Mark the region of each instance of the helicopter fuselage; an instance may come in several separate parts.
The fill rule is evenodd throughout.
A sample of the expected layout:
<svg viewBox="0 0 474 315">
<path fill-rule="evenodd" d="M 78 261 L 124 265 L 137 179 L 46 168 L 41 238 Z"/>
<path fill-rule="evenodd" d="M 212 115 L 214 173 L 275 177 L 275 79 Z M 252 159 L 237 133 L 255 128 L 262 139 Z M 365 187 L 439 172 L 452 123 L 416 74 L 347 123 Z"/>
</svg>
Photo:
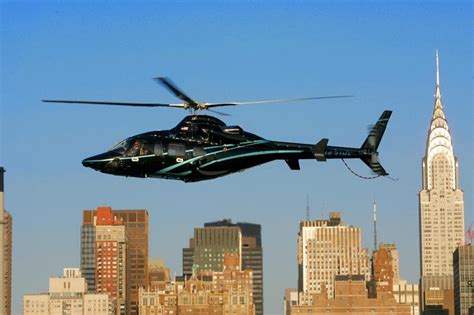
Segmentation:
<svg viewBox="0 0 474 315">
<path fill-rule="evenodd" d="M 119 142 L 107 152 L 87 158 L 82 162 L 84 166 L 89 167 L 101 172 L 120 176 L 141 177 L 149 177 L 181 180 L 187 182 L 194 182 L 216 178 L 232 173 L 240 171 L 275 160 L 284 160 L 292 170 L 300 170 L 299 159 L 314 159 L 318 161 L 325 161 L 329 159 L 360 159 L 379 176 L 384 176 L 388 175 L 378 161 L 378 154 L 377 149 L 391 115 L 391 111 L 384 111 L 360 148 L 328 146 L 328 139 L 321 139 L 317 144 L 308 144 L 270 141 L 248 132 L 237 126 L 228 126 L 223 122 L 215 117 L 204 115 L 193 115 L 185 117 L 175 128 L 164 131 L 153 131 L 133 136 Z"/>
<path fill-rule="evenodd" d="M 311 149 L 314 145 L 270 141 L 243 130 L 237 126 L 227 126 L 221 121 L 215 117 L 203 115 L 192 115 L 187 117 L 173 129 L 164 131 L 153 131 L 134 136 L 122 141 L 107 152 L 85 159 L 83 165 L 105 173 L 122 176 L 141 177 L 151 177 L 182 180 L 186 182 L 192 182 L 211 179 L 240 171 L 278 159 L 286 160 L 292 169 L 299 169 L 298 159 L 315 159 Z"/>
</svg>

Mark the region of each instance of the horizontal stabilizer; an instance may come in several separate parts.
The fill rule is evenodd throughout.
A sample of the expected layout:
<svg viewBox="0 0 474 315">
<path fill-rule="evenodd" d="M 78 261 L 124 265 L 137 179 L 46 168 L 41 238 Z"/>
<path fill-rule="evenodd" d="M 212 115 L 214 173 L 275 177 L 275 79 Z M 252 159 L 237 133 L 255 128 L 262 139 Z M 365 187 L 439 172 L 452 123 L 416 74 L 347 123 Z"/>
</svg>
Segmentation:
<svg viewBox="0 0 474 315">
<path fill-rule="evenodd" d="M 389 175 L 382 166 L 377 159 L 377 161 L 375 161 L 372 159 L 361 159 L 374 173 L 380 176 L 385 176 Z"/>
</svg>

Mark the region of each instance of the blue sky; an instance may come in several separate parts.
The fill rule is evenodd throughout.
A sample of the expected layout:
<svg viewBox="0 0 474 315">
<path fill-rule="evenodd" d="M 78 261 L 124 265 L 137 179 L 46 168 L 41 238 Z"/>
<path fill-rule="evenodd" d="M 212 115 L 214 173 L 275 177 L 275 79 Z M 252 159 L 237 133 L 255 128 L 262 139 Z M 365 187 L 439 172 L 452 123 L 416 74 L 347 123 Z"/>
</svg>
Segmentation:
<svg viewBox="0 0 474 315">
<path fill-rule="evenodd" d="M 266 2 L 262 1 L 94 2 L 90 1 L 70 2 L 2 1 L 1 6 L 1 129 L 0 164 L 6 168 L 6 206 L 14 216 L 14 314 L 20 314 L 22 294 L 47 291 L 48 277 L 61 274 L 63 267 L 79 266 L 79 239 L 81 211 L 107 204 L 117 209 L 146 208 L 150 214 L 150 255 L 161 258 L 179 275 L 181 271 L 181 249 L 186 246 L 194 228 L 206 222 L 224 218 L 261 224 L 263 230 L 265 301 L 266 314 L 281 314 L 284 289 L 297 286 L 296 239 L 299 219 L 304 219 L 307 193 L 314 218 L 327 217 L 329 211 L 340 210 L 345 222 L 362 228 L 364 246 L 372 247 L 371 204 L 375 195 L 378 204 L 379 240 L 397 243 L 400 253 L 402 278 L 416 283 L 419 275 L 417 194 L 421 186 L 421 162 L 434 101 L 435 81 L 435 49 L 440 51 L 442 97 L 460 167 L 460 184 L 465 192 L 466 226 L 473 222 L 472 204 L 473 186 L 472 4 L 468 1 L 324 1 Z M 368 124 L 374 123 L 384 109 L 393 109 L 393 114 L 380 148 L 380 158 L 387 171 L 400 180 L 395 182 L 387 179 L 362 180 L 350 174 L 340 161 L 302 161 L 300 172 L 292 171 L 280 161 L 216 180 L 191 184 L 172 181 L 113 177 L 83 168 L 80 162 L 84 158 L 103 151 L 122 138 L 147 131 L 172 128 L 186 113 L 177 109 L 143 109 L 44 104 L 39 101 L 46 98 L 97 99 L 125 101 L 176 102 L 175 98 L 152 80 L 155 76 L 169 76 L 194 99 L 205 101 L 237 101 L 342 94 L 355 94 L 355 98 L 225 109 L 231 116 L 224 119 L 230 126 L 236 124 L 267 139 L 313 143 L 326 136 L 332 145 L 359 146 L 366 136 Z M 368 169 L 358 160 L 349 164 L 360 173 L 370 175 Z"/>
</svg>

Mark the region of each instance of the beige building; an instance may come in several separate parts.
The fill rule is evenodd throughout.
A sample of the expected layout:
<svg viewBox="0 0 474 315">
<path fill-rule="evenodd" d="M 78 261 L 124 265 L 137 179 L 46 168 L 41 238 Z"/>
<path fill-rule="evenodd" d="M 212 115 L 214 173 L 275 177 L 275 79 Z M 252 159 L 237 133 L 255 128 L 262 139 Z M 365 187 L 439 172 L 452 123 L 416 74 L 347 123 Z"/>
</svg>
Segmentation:
<svg viewBox="0 0 474 315">
<path fill-rule="evenodd" d="M 3 167 L 0 167 L 0 278 L 0 314 L 11 314 L 11 298 L 12 276 L 12 227 L 13 229 L 12 220 L 12 216 L 5 210 L 4 203 L 4 175 L 5 171 Z"/>
<path fill-rule="evenodd" d="M 464 210 L 463 191 L 459 188 L 458 161 L 454 153 L 451 136 L 444 110 L 441 97 L 439 74 L 439 63 L 438 54 L 436 54 L 436 86 L 434 108 L 428 135 L 425 155 L 422 161 L 422 189 L 419 194 L 419 217 L 421 270 L 422 298 L 425 296 L 425 292 L 431 288 L 438 290 L 453 290 L 453 253 L 457 246 L 462 245 L 464 241 Z M 421 302 L 422 308 L 425 302 Z"/>
<path fill-rule="evenodd" d="M 407 281 L 402 280 L 397 284 L 393 284 L 393 295 L 396 300 L 398 304 L 410 305 L 411 315 L 420 315 L 419 294 L 419 286 L 416 284 L 408 284 Z"/>
<path fill-rule="evenodd" d="M 309 302 L 313 293 L 327 292 L 328 298 L 334 298 L 334 283 L 336 275 L 362 275 L 369 281 L 370 274 L 368 250 L 362 247 L 361 232 L 360 228 L 346 225 L 342 221 L 340 213 L 336 212 L 331 212 L 329 220 L 301 221 L 298 236 L 298 291 L 304 293 L 301 297 L 303 302 Z"/>
<path fill-rule="evenodd" d="M 154 288 L 154 287 L 159 285 L 163 282 L 168 282 L 171 280 L 170 271 L 168 267 L 167 267 L 162 259 L 149 259 L 148 266 L 148 279 L 146 287 L 149 288 Z"/>
<path fill-rule="evenodd" d="M 224 253 L 223 265 L 225 270 L 219 272 L 213 271 L 203 272 L 199 275 L 194 274 L 190 276 L 179 277 L 174 281 L 164 281 L 156 284 L 154 288 L 140 288 L 140 314 L 153 315 L 169 315 L 176 314 L 199 315 L 209 314 L 220 315 L 255 315 L 255 305 L 253 301 L 252 270 L 248 269 L 243 271 L 240 270 L 240 258 L 238 253 Z"/>
<path fill-rule="evenodd" d="M 82 276 L 79 268 L 65 268 L 62 277 L 52 278 L 49 279 L 49 289 L 48 293 L 43 294 L 25 295 L 23 299 L 23 315 L 30 315 L 36 314 L 47 315 L 60 315 L 64 314 L 77 315 L 106 315 L 110 314 L 111 308 L 109 304 L 109 299 L 107 294 L 88 294 L 86 280 Z"/>
</svg>

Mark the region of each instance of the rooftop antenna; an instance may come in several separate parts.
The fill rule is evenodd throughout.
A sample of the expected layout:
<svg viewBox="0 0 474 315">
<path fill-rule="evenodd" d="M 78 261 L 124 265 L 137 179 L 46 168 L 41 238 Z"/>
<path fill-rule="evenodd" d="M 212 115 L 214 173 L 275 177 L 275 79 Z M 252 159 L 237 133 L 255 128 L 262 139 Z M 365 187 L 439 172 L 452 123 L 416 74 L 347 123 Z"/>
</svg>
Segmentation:
<svg viewBox="0 0 474 315">
<path fill-rule="evenodd" d="M 373 208 L 373 222 L 374 240 L 374 251 L 378 250 L 377 249 L 377 227 L 376 210 L 376 204 L 375 199 L 374 197 Z"/>
<path fill-rule="evenodd" d="M 307 198 L 306 213 L 306 220 L 309 221 L 310 221 L 310 213 L 309 200 L 309 196 L 307 193 Z"/>
</svg>

